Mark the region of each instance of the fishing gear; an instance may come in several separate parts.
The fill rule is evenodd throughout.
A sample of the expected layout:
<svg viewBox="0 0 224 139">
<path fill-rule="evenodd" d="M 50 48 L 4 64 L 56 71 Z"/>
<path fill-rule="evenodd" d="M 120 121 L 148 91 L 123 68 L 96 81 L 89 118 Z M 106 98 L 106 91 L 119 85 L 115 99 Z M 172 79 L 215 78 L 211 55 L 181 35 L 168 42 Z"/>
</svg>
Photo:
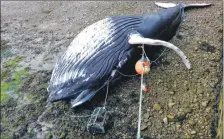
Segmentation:
<svg viewBox="0 0 224 139">
<path fill-rule="evenodd" d="M 97 107 L 93 112 L 87 124 L 87 131 L 92 134 L 103 133 L 105 133 L 105 127 L 107 123 L 107 121 L 109 118 L 109 116 L 105 108 L 106 107 Z"/>
<path fill-rule="evenodd" d="M 141 83 L 139 99 L 139 109 L 138 120 L 138 124 L 137 139 L 141 139 L 141 127 L 142 111 L 142 104 L 143 92 L 147 92 L 148 90 L 147 85 L 144 79 L 144 75 L 148 74 L 150 70 L 150 61 L 146 54 L 143 52 L 145 52 L 144 49 L 144 43 L 142 46 L 142 58 L 138 61 L 137 62 L 135 66 L 136 72 L 141 75 Z"/>
<path fill-rule="evenodd" d="M 109 83 L 108 81 L 107 88 L 106 96 L 105 98 L 104 105 L 103 107 L 99 107 L 95 108 L 88 121 L 87 126 L 87 131 L 92 134 L 105 133 L 105 127 L 107 126 L 107 122 L 110 117 L 108 114 L 108 110 L 107 112 L 106 107 L 107 98 L 109 90 Z"/>
</svg>

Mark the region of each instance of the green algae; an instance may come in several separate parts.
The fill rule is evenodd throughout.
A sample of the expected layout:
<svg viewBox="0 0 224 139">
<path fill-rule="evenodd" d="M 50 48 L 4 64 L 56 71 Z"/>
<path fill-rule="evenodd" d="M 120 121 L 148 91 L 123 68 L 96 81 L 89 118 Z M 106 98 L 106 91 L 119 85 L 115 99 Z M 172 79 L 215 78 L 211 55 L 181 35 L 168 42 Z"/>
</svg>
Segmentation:
<svg viewBox="0 0 224 139">
<path fill-rule="evenodd" d="M 32 102 L 34 100 L 34 96 L 30 93 L 28 94 L 26 95 L 28 96 L 26 96 L 28 100 Z"/>
<path fill-rule="evenodd" d="M 3 102 L 9 98 L 9 97 L 6 93 L 6 92 L 9 88 L 9 84 L 8 84 L 4 82 L 2 82 L 1 85 L 1 102 Z"/>
<path fill-rule="evenodd" d="M 222 91 L 223 91 L 221 88 L 220 95 L 219 104 L 218 108 L 220 112 L 219 113 L 219 119 L 218 123 L 217 132 L 216 139 L 222 139 L 223 137 L 223 131 L 222 133 L 223 129 L 223 118 L 222 120 L 223 114 L 223 96 Z"/>
<path fill-rule="evenodd" d="M 17 67 L 21 67 L 22 66 L 18 64 L 22 59 L 24 57 L 18 56 L 13 59 L 8 61 L 7 61 L 3 64 L 2 73 L 2 78 L 6 78 L 10 80 L 6 81 L 2 81 L 1 84 L 1 102 L 5 102 L 11 96 L 7 93 L 10 91 L 13 91 L 18 92 L 19 87 L 22 85 L 23 78 L 24 76 L 28 76 L 30 75 L 27 68 L 21 69 L 23 70 L 15 71 L 16 66 Z"/>
<path fill-rule="evenodd" d="M 21 67 L 21 65 L 17 64 L 22 60 L 23 56 L 16 56 L 14 59 L 7 61 L 3 64 L 3 67 L 6 68 L 12 68 Z"/>
<path fill-rule="evenodd" d="M 47 139 L 52 139 L 53 137 L 54 136 L 50 133 L 47 134 Z"/>
<path fill-rule="evenodd" d="M 2 136 L 3 139 L 11 139 L 12 138 L 10 134 L 8 133 L 4 134 Z"/>
<path fill-rule="evenodd" d="M 12 81 L 8 82 L 1 82 L 1 102 L 3 102 L 10 97 L 9 96 L 7 93 L 9 91 L 13 91 L 18 92 L 18 90 L 22 83 L 22 77 L 25 76 L 29 75 L 28 71 L 26 69 L 22 69 L 24 70 L 16 71 L 14 72 L 12 77 Z"/>
</svg>

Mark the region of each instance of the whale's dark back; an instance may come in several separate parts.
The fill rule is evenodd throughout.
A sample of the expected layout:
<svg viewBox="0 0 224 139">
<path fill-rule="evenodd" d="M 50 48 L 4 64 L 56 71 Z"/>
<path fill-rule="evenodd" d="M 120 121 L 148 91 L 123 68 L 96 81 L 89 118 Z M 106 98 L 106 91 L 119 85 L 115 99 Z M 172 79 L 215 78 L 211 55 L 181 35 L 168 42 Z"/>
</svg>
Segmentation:
<svg viewBox="0 0 224 139">
<path fill-rule="evenodd" d="M 179 6 L 177 6 L 167 9 L 162 9 L 160 10 L 156 13 L 145 15 L 144 14 L 143 21 L 139 26 L 138 25 L 137 31 L 145 37 L 147 38 L 158 39 L 166 41 L 169 41 L 175 34 L 182 20 L 183 14 L 183 7 Z"/>
</svg>

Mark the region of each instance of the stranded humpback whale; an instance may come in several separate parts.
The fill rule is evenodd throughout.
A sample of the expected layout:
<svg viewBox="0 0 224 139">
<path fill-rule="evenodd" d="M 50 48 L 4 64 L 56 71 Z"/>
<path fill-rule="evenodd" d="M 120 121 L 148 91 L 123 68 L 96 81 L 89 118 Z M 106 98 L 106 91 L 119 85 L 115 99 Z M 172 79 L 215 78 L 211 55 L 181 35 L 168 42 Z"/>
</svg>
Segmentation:
<svg viewBox="0 0 224 139">
<path fill-rule="evenodd" d="M 72 107 L 75 107 L 91 99 L 95 94 L 109 83 L 117 81 L 121 75 L 117 72 L 125 68 L 127 62 L 131 60 L 136 55 L 140 56 L 141 52 L 137 46 L 137 45 L 146 44 L 150 46 L 150 47 L 163 46 L 173 49 L 182 59 L 187 68 L 190 69 L 191 65 L 187 58 L 181 50 L 167 41 L 171 40 L 175 34 L 183 18 L 184 9 L 192 7 L 203 7 L 211 5 L 209 4 L 195 4 L 189 5 L 166 3 L 156 3 L 157 5 L 167 9 L 162 9 L 155 13 L 131 16 L 119 16 L 103 19 L 89 26 L 76 36 L 76 37 L 70 44 L 67 50 L 58 60 L 52 73 L 48 89 L 50 93 L 48 101 L 53 102 L 61 100 L 66 100 L 71 101 Z"/>
</svg>

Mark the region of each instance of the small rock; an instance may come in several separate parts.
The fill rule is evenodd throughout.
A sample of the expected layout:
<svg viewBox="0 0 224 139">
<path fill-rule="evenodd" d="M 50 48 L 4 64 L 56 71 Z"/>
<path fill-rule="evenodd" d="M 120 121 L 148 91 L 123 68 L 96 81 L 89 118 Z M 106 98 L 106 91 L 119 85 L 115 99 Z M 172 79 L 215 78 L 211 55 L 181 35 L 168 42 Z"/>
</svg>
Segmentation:
<svg viewBox="0 0 224 139">
<path fill-rule="evenodd" d="M 172 91 L 168 93 L 171 95 L 173 95 L 176 94 Z"/>
<path fill-rule="evenodd" d="M 208 103 L 208 101 L 205 101 L 200 104 L 205 107 L 206 107 Z"/>
<path fill-rule="evenodd" d="M 161 106 L 158 104 L 154 104 L 153 109 L 158 111 L 161 110 Z"/>
<path fill-rule="evenodd" d="M 176 128 L 180 129 L 179 128 L 181 127 L 181 123 L 179 122 L 176 123 Z"/>
<path fill-rule="evenodd" d="M 174 119 L 176 117 L 172 114 L 169 114 L 167 117 L 170 119 Z"/>
<path fill-rule="evenodd" d="M 43 41 L 45 39 L 43 38 L 36 38 L 34 41 L 38 43 Z"/>
<path fill-rule="evenodd" d="M 145 113 L 143 116 L 144 119 L 148 119 L 150 117 L 149 113 Z"/>
<path fill-rule="evenodd" d="M 149 121 L 149 119 L 143 119 L 144 123 L 150 122 Z"/>
<path fill-rule="evenodd" d="M 197 51 L 198 51 L 198 47 L 195 47 L 194 50 Z"/>
<path fill-rule="evenodd" d="M 207 107 L 205 111 L 208 112 L 212 111 L 211 110 L 211 107 Z"/>
<path fill-rule="evenodd" d="M 170 108 L 174 106 L 176 104 L 172 102 L 171 102 L 169 103 L 168 104 L 168 105 Z"/>
<path fill-rule="evenodd" d="M 194 98 L 193 103 L 194 101 L 194 103 L 198 101 L 197 98 Z"/>
<path fill-rule="evenodd" d="M 181 110 L 185 113 L 191 113 L 192 111 L 192 109 L 190 108 L 183 108 L 183 110 Z"/>
<path fill-rule="evenodd" d="M 148 128 L 147 125 L 143 124 L 140 129 L 143 130 L 147 129 Z"/>
<path fill-rule="evenodd" d="M 163 82 L 162 81 L 160 78 L 157 82 L 158 84 Z"/>
<path fill-rule="evenodd" d="M 196 131 L 194 130 L 190 132 L 192 134 L 190 135 L 195 135 L 196 133 Z"/>
<path fill-rule="evenodd" d="M 185 136 L 186 139 L 190 139 L 192 137 L 190 135 L 186 133 Z"/>
<path fill-rule="evenodd" d="M 189 125 L 194 126 L 195 124 L 196 123 L 192 120 L 190 120 L 188 121 Z"/>
<path fill-rule="evenodd" d="M 168 118 L 166 116 L 164 119 L 163 117 L 163 122 L 166 124 L 168 124 Z"/>
<path fill-rule="evenodd" d="M 164 112 L 161 110 L 158 112 L 161 114 Z"/>
<path fill-rule="evenodd" d="M 180 32 L 179 32 L 176 37 L 181 40 L 184 36 L 184 33 Z"/>
<path fill-rule="evenodd" d="M 180 64 L 175 64 L 175 67 L 178 67 L 179 65 Z"/>
<path fill-rule="evenodd" d="M 210 97 L 210 95 L 211 94 L 207 93 L 207 97 Z"/>
</svg>

